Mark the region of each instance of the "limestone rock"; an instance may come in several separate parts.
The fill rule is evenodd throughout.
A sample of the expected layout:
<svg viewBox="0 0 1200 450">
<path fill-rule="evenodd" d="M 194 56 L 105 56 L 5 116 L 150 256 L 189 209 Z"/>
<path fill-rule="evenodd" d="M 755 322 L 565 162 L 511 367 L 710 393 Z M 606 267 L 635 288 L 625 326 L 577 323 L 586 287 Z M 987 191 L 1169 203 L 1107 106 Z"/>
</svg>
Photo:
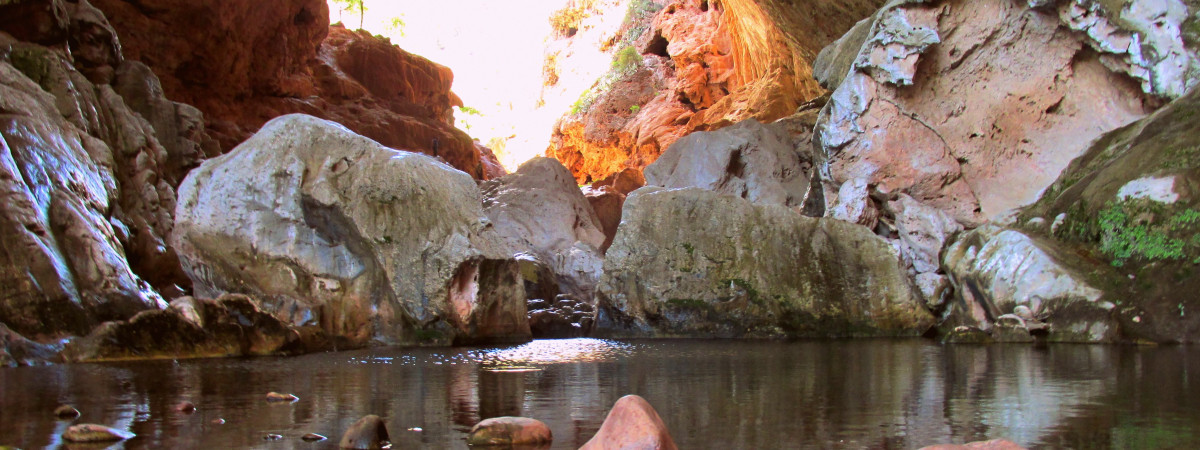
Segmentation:
<svg viewBox="0 0 1200 450">
<path fill-rule="evenodd" d="M 539 157 L 522 164 L 516 172 L 481 184 L 484 200 L 484 210 L 495 230 L 505 244 L 506 252 L 513 257 L 522 254 L 531 255 L 533 260 L 549 268 L 556 278 L 555 282 L 560 293 L 569 295 L 578 300 L 591 300 L 602 265 L 602 255 L 599 249 L 604 244 L 605 236 L 595 212 L 567 169 L 557 160 Z"/>
<path fill-rule="evenodd" d="M 131 432 L 97 424 L 77 424 L 69 427 L 62 435 L 63 439 L 70 442 L 79 443 L 96 443 L 122 441 L 137 436 Z"/>
<path fill-rule="evenodd" d="M 770 124 L 765 125 L 752 118 L 735 125 L 715 131 L 693 133 L 677 141 L 661 155 L 657 161 L 644 169 L 647 185 L 671 188 L 695 187 L 745 198 L 754 203 L 801 207 L 807 198 L 812 164 L 810 153 L 805 149 L 798 151 L 793 145 L 789 135 L 782 126 Z"/>
<path fill-rule="evenodd" d="M 740 198 L 692 188 L 671 190 L 646 186 L 632 194 L 626 204 L 623 223 L 607 256 L 598 294 L 597 334 L 613 336 L 709 336 L 736 337 L 920 335 L 933 324 L 933 316 L 923 307 L 899 257 L 889 244 L 863 227 L 835 220 L 805 217 L 781 205 L 756 205 Z"/>
<path fill-rule="evenodd" d="M 1092 23 L 1123 12 L 1104 10 L 1103 2 L 1057 1 L 1057 8 L 1033 9 L 1025 2 L 990 0 L 967 2 L 892 0 L 869 21 L 820 54 L 816 65 L 828 86 L 836 88 L 817 125 L 816 135 L 825 178 L 835 186 L 863 177 L 884 192 L 906 194 L 923 203 L 947 212 L 968 227 L 1010 214 L 1013 209 L 1032 203 L 1070 161 L 1085 150 L 1089 141 L 1151 112 L 1163 90 L 1142 91 L 1135 80 L 1138 70 L 1112 69 L 1120 58 L 1092 35 L 1074 32 L 1078 27 L 1068 12 L 1088 3 Z M 1101 39 L 1128 39 L 1129 33 L 1109 27 L 1116 35 Z M 1123 53 L 1134 47 L 1126 40 Z M 1170 29 L 1173 18 L 1163 21 Z M 1153 3 L 1134 1 L 1129 5 Z"/>
<path fill-rule="evenodd" d="M 1159 342 L 1200 342 L 1200 298 L 1194 294 L 1200 290 L 1200 189 L 1200 161 L 1197 155 L 1199 121 L 1193 112 L 1200 107 L 1200 92 L 1193 90 L 1144 119 L 1112 132 L 1095 141 L 1086 153 L 1071 164 L 1038 202 L 1023 213 L 1019 223 L 1029 223 L 1039 216 L 1054 224 L 1049 228 L 1032 225 L 1024 227 L 1031 233 L 1052 238 L 1074 250 L 1073 259 L 1092 259 L 1109 266 L 1117 274 L 1105 279 L 1106 290 L 1122 301 L 1117 309 L 1123 332 L 1128 338 Z"/>
<path fill-rule="evenodd" d="M 181 186 L 174 243 L 200 297 L 230 292 L 246 293 L 260 299 L 264 309 L 293 325 L 315 324 L 348 346 L 387 343 L 529 339 L 523 291 L 517 265 L 483 215 L 481 194 L 470 176 L 423 155 L 389 149 L 333 123 L 301 114 L 272 119 L 259 133 L 228 154 L 209 160 L 190 173 Z"/>
<path fill-rule="evenodd" d="M 829 217 L 840 220 L 865 226 L 869 229 L 874 229 L 878 223 L 880 212 L 876 204 L 870 196 L 870 187 L 866 178 L 856 178 L 843 183 L 838 190 L 836 201 L 827 212 Z"/>
<path fill-rule="evenodd" d="M 677 448 L 666 426 L 654 408 L 642 397 L 635 395 L 627 395 L 618 400 L 612 408 L 594 437 L 584 444 L 579 450 L 636 449 L 672 450 Z"/>
<path fill-rule="evenodd" d="M 964 234 L 946 249 L 942 264 L 955 288 L 955 297 L 949 306 L 948 317 L 941 326 L 945 329 L 961 326 L 973 327 L 992 334 L 995 340 L 1004 340 L 1000 328 L 1002 316 L 1017 313 L 1023 307 L 1021 314 L 1032 320 L 1014 320 L 1027 337 L 1034 332 L 1046 333 L 1046 340 L 1068 342 L 1114 342 L 1120 337 L 1119 327 L 1112 314 L 1115 304 L 1105 292 L 1095 287 L 1093 279 L 1113 276 L 1103 266 L 1080 261 L 1058 246 L 1035 240 L 1018 231 L 987 225 Z M 1048 330 L 1028 327 L 1035 320 L 1048 324 Z"/>
<path fill-rule="evenodd" d="M 532 418 L 503 416 L 485 419 L 474 426 L 470 431 L 467 439 L 468 445 L 477 446 L 510 445 L 529 445 L 536 446 L 549 444 L 553 439 L 551 430 L 545 423 Z"/>
<path fill-rule="evenodd" d="M 350 426 L 345 432 L 339 444 L 339 448 L 344 449 L 381 449 L 388 445 L 389 435 L 385 423 L 382 418 L 376 415 L 368 415 L 363 417 Z"/>
<path fill-rule="evenodd" d="M 87 336 L 71 342 L 63 353 L 69 361 L 91 361 L 273 355 L 291 352 L 299 339 L 297 333 L 274 317 L 260 310 L 254 300 L 244 295 L 230 294 L 215 300 L 192 300 L 198 318 L 189 318 L 177 308 L 142 312 L 127 321 L 104 323 Z"/>
</svg>

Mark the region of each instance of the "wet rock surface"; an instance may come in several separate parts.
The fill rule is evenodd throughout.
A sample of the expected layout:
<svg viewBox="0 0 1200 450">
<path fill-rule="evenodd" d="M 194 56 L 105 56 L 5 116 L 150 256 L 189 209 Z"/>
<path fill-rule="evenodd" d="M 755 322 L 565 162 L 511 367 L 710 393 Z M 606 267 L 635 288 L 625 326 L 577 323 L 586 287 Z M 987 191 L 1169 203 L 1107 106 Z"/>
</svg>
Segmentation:
<svg viewBox="0 0 1200 450">
<path fill-rule="evenodd" d="M 781 205 L 756 205 L 744 199 L 693 188 L 671 190 L 647 186 L 631 195 L 625 207 L 623 223 L 607 255 L 604 274 L 599 287 L 596 333 L 605 336 L 782 337 L 921 335 L 933 324 L 933 316 L 925 309 L 897 251 L 888 242 L 862 227 L 836 220 L 806 217 Z"/>
<path fill-rule="evenodd" d="M 289 115 L 274 120 L 231 153 L 209 160 L 191 173 L 181 186 L 173 241 L 200 296 L 214 296 L 227 292 L 247 293 L 261 300 L 263 309 L 292 325 L 319 325 L 327 335 L 350 347 L 373 343 L 452 342 L 529 339 L 523 289 L 516 261 L 504 249 L 498 236 L 485 220 L 480 193 L 471 177 L 425 155 L 389 149 L 331 122 L 308 116 Z"/>
<path fill-rule="evenodd" d="M 549 427 L 543 422 L 532 418 L 504 416 L 485 419 L 472 428 L 467 439 L 468 445 L 477 446 L 538 446 L 547 445 L 553 441 L 552 433 Z"/>
<path fill-rule="evenodd" d="M 384 421 L 379 415 L 367 415 L 358 420 L 347 429 L 339 442 L 339 449 L 379 449 L 390 447 L 389 434 Z"/>
<path fill-rule="evenodd" d="M 136 436 L 134 433 L 102 425 L 94 424 L 77 424 L 69 427 L 62 435 L 63 439 L 69 442 L 82 443 L 98 443 L 115 442 L 130 439 Z"/>
</svg>

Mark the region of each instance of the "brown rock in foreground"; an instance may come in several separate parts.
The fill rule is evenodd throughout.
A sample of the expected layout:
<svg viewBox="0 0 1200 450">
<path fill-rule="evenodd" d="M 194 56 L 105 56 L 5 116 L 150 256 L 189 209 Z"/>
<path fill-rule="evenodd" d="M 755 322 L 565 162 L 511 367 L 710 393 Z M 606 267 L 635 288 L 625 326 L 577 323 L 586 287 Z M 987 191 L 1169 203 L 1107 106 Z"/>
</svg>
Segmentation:
<svg viewBox="0 0 1200 450">
<path fill-rule="evenodd" d="M 553 439 L 551 429 L 544 423 L 533 418 L 504 416 L 486 419 L 475 425 L 471 430 L 468 437 L 468 445 L 476 446 L 501 445 L 538 445 L 549 444 Z"/>
<path fill-rule="evenodd" d="M 661 418 L 650 404 L 642 397 L 635 395 L 628 395 L 618 400 L 610 411 L 597 434 L 580 448 L 580 450 L 595 450 L 618 449 L 670 450 L 677 448 Z"/>
<path fill-rule="evenodd" d="M 344 434 L 339 444 L 339 448 L 344 449 L 381 449 L 388 445 L 389 436 L 384 421 L 380 416 L 374 415 L 367 415 L 362 418 L 350 426 Z"/>
<path fill-rule="evenodd" d="M 961 445 L 953 444 L 942 444 L 924 447 L 920 450 L 1024 450 L 1025 448 L 1011 441 L 1003 439 L 996 439 L 994 440 L 973 442 Z"/>
<path fill-rule="evenodd" d="M 69 427 L 62 435 L 63 439 L 70 442 L 83 443 L 93 443 L 121 441 L 135 437 L 134 433 L 105 426 L 96 424 L 79 424 Z"/>
</svg>

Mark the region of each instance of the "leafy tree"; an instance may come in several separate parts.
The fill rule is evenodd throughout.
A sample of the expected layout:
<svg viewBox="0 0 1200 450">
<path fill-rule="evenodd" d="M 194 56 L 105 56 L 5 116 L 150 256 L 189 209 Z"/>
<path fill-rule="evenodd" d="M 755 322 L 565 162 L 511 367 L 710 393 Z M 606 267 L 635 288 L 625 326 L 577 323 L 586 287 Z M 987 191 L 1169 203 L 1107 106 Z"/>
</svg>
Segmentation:
<svg viewBox="0 0 1200 450">
<path fill-rule="evenodd" d="M 360 16 L 360 24 L 358 28 L 362 30 L 363 24 L 363 20 L 366 8 L 363 0 L 334 0 L 335 3 L 341 5 L 343 11 L 352 11 L 357 10 Z"/>
</svg>

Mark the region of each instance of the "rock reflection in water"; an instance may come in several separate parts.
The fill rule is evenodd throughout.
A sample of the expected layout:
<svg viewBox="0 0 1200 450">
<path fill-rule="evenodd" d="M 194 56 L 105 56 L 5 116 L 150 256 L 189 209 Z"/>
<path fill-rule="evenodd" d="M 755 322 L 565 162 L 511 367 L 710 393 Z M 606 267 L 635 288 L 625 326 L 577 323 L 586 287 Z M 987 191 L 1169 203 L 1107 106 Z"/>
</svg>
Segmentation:
<svg viewBox="0 0 1200 450">
<path fill-rule="evenodd" d="M 533 342 L 522 346 L 495 348 L 387 348 L 299 357 L 59 366 L 0 370 L 0 443 L 24 448 L 59 447 L 58 436 L 70 422 L 55 421 L 51 412 L 59 403 L 71 403 L 83 413 L 79 420 L 115 426 L 139 434 L 117 448 L 242 448 L 263 446 L 267 432 L 285 436 L 270 446 L 321 448 L 335 445 L 344 429 L 366 413 L 384 416 L 397 448 L 465 448 L 465 432 L 483 418 L 519 414 L 547 422 L 555 434 L 554 448 L 576 448 L 595 433 L 612 403 L 625 394 L 641 394 L 659 411 L 681 448 L 911 448 L 938 442 L 963 442 L 1005 437 L 1027 446 L 1090 448 L 1193 447 L 1200 445 L 1200 381 L 1186 375 L 1200 370 L 1200 351 L 1191 349 L 1088 346 L 944 346 L 921 340 L 884 340 L 789 342 L 755 341 L 609 341 L 580 339 Z M 268 404 L 263 396 L 268 391 L 291 392 L 301 397 L 296 403 Z M 309 431 L 332 437 L 327 443 L 307 444 L 298 439 Z M 186 399 L 198 405 L 194 414 L 180 414 L 173 406 Z"/>
</svg>

